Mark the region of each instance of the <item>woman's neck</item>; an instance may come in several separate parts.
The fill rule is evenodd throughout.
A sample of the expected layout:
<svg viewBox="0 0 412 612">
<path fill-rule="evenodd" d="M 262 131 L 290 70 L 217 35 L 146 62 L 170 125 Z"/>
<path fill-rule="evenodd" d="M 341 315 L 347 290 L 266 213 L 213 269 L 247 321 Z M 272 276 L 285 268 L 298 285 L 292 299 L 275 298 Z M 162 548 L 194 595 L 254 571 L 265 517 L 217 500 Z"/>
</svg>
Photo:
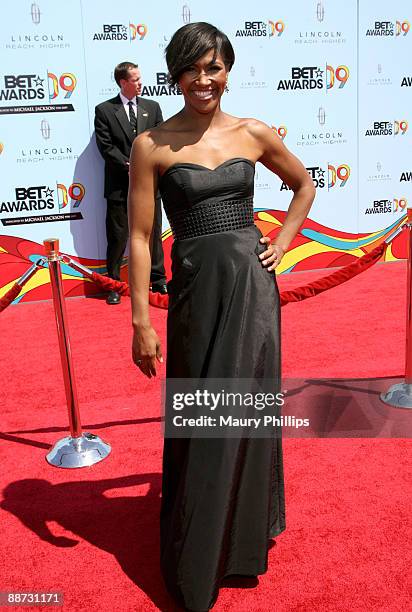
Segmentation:
<svg viewBox="0 0 412 612">
<path fill-rule="evenodd" d="M 219 105 L 211 113 L 200 113 L 188 104 L 182 109 L 180 116 L 189 128 L 194 128 L 189 131 L 195 131 L 204 132 L 207 130 L 219 128 L 223 124 L 224 114 Z"/>
</svg>

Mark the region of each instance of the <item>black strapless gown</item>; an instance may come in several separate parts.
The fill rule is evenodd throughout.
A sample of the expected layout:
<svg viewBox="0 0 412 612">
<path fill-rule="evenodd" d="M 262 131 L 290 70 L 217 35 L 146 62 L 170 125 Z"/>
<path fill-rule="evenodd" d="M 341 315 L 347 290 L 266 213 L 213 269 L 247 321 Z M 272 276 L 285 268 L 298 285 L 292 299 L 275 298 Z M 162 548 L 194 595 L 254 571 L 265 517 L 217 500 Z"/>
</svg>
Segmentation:
<svg viewBox="0 0 412 612">
<path fill-rule="evenodd" d="M 280 380 L 280 304 L 275 277 L 262 266 L 258 256 L 266 247 L 258 242 L 262 234 L 253 222 L 254 163 L 244 158 L 233 158 L 212 170 L 198 164 L 178 163 L 170 167 L 160 179 L 159 185 L 166 214 L 175 238 L 172 249 L 172 280 L 168 283 L 169 297 L 166 378 L 263 378 Z M 269 540 L 285 529 L 283 474 L 281 439 L 238 438 L 234 439 L 187 438 L 183 439 L 165 438 L 163 453 L 163 476 L 160 524 L 161 536 L 161 569 L 168 590 L 182 606 L 194 610 L 206 610 L 212 607 L 217 597 L 220 580 L 233 574 L 258 575 L 266 572 Z"/>
</svg>

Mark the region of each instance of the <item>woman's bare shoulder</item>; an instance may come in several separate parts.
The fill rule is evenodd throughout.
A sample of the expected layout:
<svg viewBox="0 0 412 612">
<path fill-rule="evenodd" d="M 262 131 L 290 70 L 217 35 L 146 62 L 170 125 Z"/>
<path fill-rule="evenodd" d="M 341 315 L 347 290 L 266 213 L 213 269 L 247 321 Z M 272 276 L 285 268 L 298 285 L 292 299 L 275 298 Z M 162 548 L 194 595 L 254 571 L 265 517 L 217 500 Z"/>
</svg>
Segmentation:
<svg viewBox="0 0 412 612">
<path fill-rule="evenodd" d="M 257 137 L 262 136 L 266 134 L 271 131 L 271 128 L 264 122 L 254 118 L 243 118 L 239 121 L 241 121 L 241 127 L 251 135 Z"/>
<path fill-rule="evenodd" d="M 156 145 L 152 135 L 152 130 L 146 130 L 140 134 L 134 139 L 132 147 L 132 153 L 131 155 L 134 159 L 142 157 L 147 157 L 151 155 L 156 150 Z"/>
<path fill-rule="evenodd" d="M 146 152 L 154 151 L 169 143 L 173 138 L 173 134 L 179 131 L 179 124 L 176 114 L 162 123 L 154 127 L 148 129 L 135 138 L 133 145 L 135 147 Z"/>
<path fill-rule="evenodd" d="M 239 131 L 251 136 L 259 138 L 266 134 L 271 133 L 271 128 L 264 122 L 254 118 L 248 117 L 239 117 L 231 115 L 226 114 L 226 122 L 228 127 Z"/>
<path fill-rule="evenodd" d="M 175 135 L 179 130 L 179 122 L 176 114 L 162 123 L 146 130 L 140 134 L 134 139 L 133 146 L 133 154 L 134 158 L 140 158 L 144 157 L 150 164 L 157 167 L 161 163 L 162 159 L 163 151 L 170 148 L 170 144 L 174 141 Z"/>
</svg>

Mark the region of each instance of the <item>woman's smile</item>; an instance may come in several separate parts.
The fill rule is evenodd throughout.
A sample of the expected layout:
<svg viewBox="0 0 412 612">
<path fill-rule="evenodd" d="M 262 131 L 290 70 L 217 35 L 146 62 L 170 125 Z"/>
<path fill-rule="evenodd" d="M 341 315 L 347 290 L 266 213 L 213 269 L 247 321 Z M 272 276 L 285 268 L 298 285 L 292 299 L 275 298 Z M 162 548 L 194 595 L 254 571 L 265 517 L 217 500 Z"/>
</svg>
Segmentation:
<svg viewBox="0 0 412 612">
<path fill-rule="evenodd" d="M 200 100 L 205 101 L 209 100 L 213 98 L 215 93 L 216 93 L 216 89 L 208 88 L 210 89 L 192 89 L 190 93 L 193 96 Z"/>
</svg>

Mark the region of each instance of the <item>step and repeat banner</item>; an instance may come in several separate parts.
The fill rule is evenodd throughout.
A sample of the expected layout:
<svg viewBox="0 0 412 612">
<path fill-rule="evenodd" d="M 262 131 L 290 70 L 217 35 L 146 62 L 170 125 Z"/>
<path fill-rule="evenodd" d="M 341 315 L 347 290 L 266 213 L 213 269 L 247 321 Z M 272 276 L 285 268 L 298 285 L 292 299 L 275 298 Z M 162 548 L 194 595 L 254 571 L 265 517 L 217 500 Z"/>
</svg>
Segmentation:
<svg viewBox="0 0 412 612">
<path fill-rule="evenodd" d="M 201 2 L 197 0 L 141 3 L 129 0 L 109 1 L 17 0 L 2 8 L 0 86 L 0 297 L 42 252 L 43 238 L 59 237 L 61 250 L 101 273 L 105 271 L 105 201 L 103 197 L 103 161 L 96 147 L 93 127 L 95 105 L 118 94 L 112 68 L 123 60 L 139 64 L 143 79 L 143 96 L 159 101 L 165 119 L 182 109 L 183 99 L 178 88 L 168 88 L 164 50 L 173 33 L 186 22 L 209 21 L 229 35 L 237 60 L 229 76 L 229 91 L 221 102 L 224 111 L 239 116 L 254 117 L 267 123 L 303 162 L 317 189 L 317 197 L 305 226 L 282 261 L 279 272 L 339 266 L 351 261 L 374 247 L 404 220 L 409 200 L 412 206 L 411 120 L 412 98 L 412 31 L 412 8 L 409 1 L 347 0 L 344 5 L 336 0 L 292 0 L 283 4 L 262 0 L 246 4 L 234 0 Z M 255 218 L 264 235 L 275 235 L 282 223 L 292 195 L 286 184 L 258 163 L 255 180 Z M 26 287 L 16 302 L 50 297 L 47 269 L 42 271 Z M 63 268 L 66 295 L 80 295 L 93 291 L 93 286 L 70 269 Z M 168 274 L 172 239 L 165 216 L 163 239 Z M 385 254 L 388 260 L 406 256 L 402 238 Z M 122 273 L 127 276 L 127 256 Z"/>
</svg>

